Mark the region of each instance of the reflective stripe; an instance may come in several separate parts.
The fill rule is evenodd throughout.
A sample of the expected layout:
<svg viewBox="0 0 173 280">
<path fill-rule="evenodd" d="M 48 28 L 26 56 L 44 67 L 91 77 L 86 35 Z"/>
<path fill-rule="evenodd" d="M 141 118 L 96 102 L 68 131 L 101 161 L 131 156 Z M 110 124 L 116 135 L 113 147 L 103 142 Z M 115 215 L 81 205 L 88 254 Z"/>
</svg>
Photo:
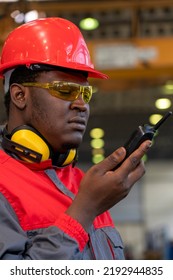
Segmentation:
<svg viewBox="0 0 173 280">
<path fill-rule="evenodd" d="M 44 170 L 44 171 L 46 174 L 50 179 L 56 186 L 60 191 L 69 197 L 73 200 L 75 196 L 61 181 L 58 177 L 57 174 L 54 169 L 46 169 L 48 170 Z"/>
</svg>

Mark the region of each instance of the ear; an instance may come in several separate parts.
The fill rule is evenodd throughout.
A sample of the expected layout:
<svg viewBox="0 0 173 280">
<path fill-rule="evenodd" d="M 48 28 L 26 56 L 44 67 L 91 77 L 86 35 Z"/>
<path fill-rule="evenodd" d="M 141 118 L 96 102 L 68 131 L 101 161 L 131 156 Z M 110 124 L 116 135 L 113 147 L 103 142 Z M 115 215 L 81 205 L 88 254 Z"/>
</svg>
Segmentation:
<svg viewBox="0 0 173 280">
<path fill-rule="evenodd" d="M 15 103 L 15 106 L 21 110 L 25 108 L 26 107 L 27 99 L 28 94 L 27 91 L 25 87 L 19 84 L 15 83 L 13 83 L 10 87 L 11 100 L 14 105 Z"/>
</svg>

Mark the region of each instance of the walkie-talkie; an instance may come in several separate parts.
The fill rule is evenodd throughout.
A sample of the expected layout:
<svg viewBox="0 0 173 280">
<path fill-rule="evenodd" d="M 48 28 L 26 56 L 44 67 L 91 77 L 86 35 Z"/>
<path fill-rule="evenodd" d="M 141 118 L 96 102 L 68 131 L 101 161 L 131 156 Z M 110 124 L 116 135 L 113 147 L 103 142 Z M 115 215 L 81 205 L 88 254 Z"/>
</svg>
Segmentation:
<svg viewBox="0 0 173 280">
<path fill-rule="evenodd" d="M 126 155 L 125 159 L 132 153 L 146 140 L 152 140 L 155 135 L 155 134 L 158 129 L 166 120 L 172 113 L 170 110 L 169 112 L 168 112 L 153 126 L 151 126 L 147 124 L 138 127 L 132 134 L 130 138 L 125 144 L 124 146 L 126 150 Z"/>
</svg>

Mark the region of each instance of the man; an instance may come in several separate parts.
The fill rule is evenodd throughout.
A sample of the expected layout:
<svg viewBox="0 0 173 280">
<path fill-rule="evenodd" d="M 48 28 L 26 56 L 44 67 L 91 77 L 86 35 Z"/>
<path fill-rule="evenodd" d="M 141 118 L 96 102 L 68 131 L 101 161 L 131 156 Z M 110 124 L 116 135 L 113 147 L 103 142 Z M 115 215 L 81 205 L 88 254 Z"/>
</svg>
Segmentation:
<svg viewBox="0 0 173 280">
<path fill-rule="evenodd" d="M 79 30 L 73 23 L 61 18 L 48 18 L 36 20 L 23 25 L 10 33 L 2 49 L 0 68 L 0 73 L 4 78 L 5 102 L 8 119 L 6 126 L 2 127 L 1 138 L 0 163 L 0 259 L 124 259 L 123 246 L 121 239 L 111 220 L 108 210 L 126 196 L 135 182 L 141 178 L 145 171 L 141 158 L 150 146 L 150 141 L 145 142 L 128 158 L 116 169 L 125 156 L 125 150 L 122 146 L 102 162 L 94 166 L 85 174 L 75 166 L 77 151 L 85 131 L 89 115 L 89 102 L 92 96 L 92 88 L 89 84 L 88 77 L 101 78 L 108 78 L 104 74 L 95 70 L 91 62 L 88 50 L 84 40 Z"/>
</svg>

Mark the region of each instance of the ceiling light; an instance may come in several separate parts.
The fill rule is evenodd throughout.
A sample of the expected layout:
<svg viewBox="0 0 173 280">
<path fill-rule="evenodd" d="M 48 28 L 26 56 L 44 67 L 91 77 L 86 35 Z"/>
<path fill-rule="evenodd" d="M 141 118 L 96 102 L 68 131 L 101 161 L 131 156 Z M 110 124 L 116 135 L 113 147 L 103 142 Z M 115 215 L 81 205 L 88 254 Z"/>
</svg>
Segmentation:
<svg viewBox="0 0 173 280">
<path fill-rule="evenodd" d="M 102 139 L 95 139 L 91 140 L 91 147 L 97 149 L 103 148 L 104 146 L 104 140 Z"/>
<path fill-rule="evenodd" d="M 46 1 L 48 2 L 48 0 L 27 0 L 25 1 L 32 2 L 40 2 L 43 1 L 41 2 Z"/>
<path fill-rule="evenodd" d="M 159 98 L 161 99 L 157 99 L 155 103 L 156 108 L 161 109 L 166 109 L 170 107 L 171 105 L 171 100 L 167 98 Z"/>
<path fill-rule="evenodd" d="M 155 125 L 163 116 L 160 114 L 152 114 L 149 118 L 149 122 L 153 125 Z"/>
<path fill-rule="evenodd" d="M 20 0 L 0 0 L 0 3 L 4 2 L 3 3 L 18 2 Z"/>
<path fill-rule="evenodd" d="M 95 165 L 96 164 L 102 161 L 105 157 L 103 155 L 99 154 L 95 155 L 92 157 L 92 161 Z"/>
<path fill-rule="evenodd" d="M 25 13 L 18 13 L 14 18 L 15 22 L 19 24 L 24 22 L 25 15 L 23 14 Z"/>
<path fill-rule="evenodd" d="M 163 87 L 163 93 L 166 94 L 173 94 L 173 81 L 168 81 Z"/>
<path fill-rule="evenodd" d="M 38 19 L 39 16 L 37 11 L 35 10 L 34 10 L 27 12 L 25 15 L 25 22 L 28 22 L 33 20 Z"/>
<path fill-rule="evenodd" d="M 20 11 L 18 10 L 13 10 L 15 11 L 11 12 L 10 16 L 15 19 L 15 17 L 19 15 L 20 13 Z"/>
<path fill-rule="evenodd" d="M 104 155 L 105 152 L 103 148 L 99 148 L 95 149 L 92 149 L 92 155 L 98 155 L 99 154 Z"/>
<path fill-rule="evenodd" d="M 104 130 L 100 128 L 93 128 L 90 132 L 90 136 L 93 138 L 98 138 L 96 139 L 101 138 L 104 136 Z"/>
<path fill-rule="evenodd" d="M 82 19 L 79 24 L 80 28 L 84 30 L 92 30 L 96 29 L 99 25 L 99 21 L 97 19 L 93 18 L 84 18 L 86 19 Z"/>
</svg>

